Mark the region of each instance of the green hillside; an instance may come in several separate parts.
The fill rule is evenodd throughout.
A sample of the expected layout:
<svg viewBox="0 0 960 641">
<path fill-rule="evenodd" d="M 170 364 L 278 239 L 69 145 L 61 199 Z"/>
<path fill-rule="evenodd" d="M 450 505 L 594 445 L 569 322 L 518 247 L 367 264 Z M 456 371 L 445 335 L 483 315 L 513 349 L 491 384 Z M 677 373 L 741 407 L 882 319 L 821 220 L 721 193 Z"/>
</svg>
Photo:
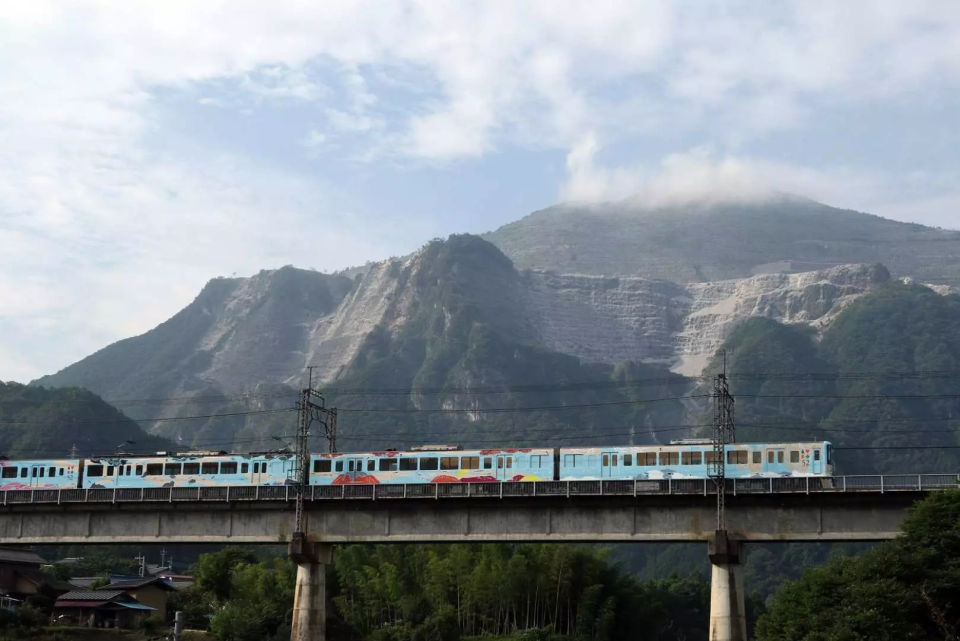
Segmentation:
<svg viewBox="0 0 960 641">
<path fill-rule="evenodd" d="M 850 305 L 831 324 L 818 343 L 805 328 L 789 327 L 765 319 L 752 319 L 742 324 L 725 343 L 732 391 L 737 398 L 737 440 L 792 440 L 798 438 L 823 438 L 837 445 L 838 474 L 951 472 L 959 468 L 955 447 L 960 445 L 960 399 L 957 392 L 960 374 L 960 296 L 942 296 L 923 286 L 892 280 Z M 718 370 L 720 359 L 714 359 L 709 371 Z"/>
<path fill-rule="evenodd" d="M 120 445 L 128 452 L 150 452 L 172 448 L 171 442 L 146 433 L 133 421 L 95 394 L 80 388 L 50 389 L 25 385 L 13 382 L 0 383 L 0 453 L 9 458 L 48 457 L 67 457 L 74 446 L 78 456 L 114 453 Z"/>
</svg>

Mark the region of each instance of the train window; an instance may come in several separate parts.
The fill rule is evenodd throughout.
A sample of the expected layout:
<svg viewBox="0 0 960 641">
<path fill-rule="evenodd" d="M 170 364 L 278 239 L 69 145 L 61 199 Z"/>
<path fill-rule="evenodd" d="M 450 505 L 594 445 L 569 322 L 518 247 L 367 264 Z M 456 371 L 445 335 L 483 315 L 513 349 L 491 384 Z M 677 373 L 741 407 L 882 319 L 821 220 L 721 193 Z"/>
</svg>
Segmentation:
<svg viewBox="0 0 960 641">
<path fill-rule="evenodd" d="M 131 475 L 132 466 L 131 465 L 127 465 L 126 468 L 126 473 L 128 476 Z"/>
<path fill-rule="evenodd" d="M 398 459 L 394 458 L 379 458 L 379 471 L 398 471 Z"/>
<path fill-rule="evenodd" d="M 508 469 L 513 467 L 513 457 L 506 457 L 506 468 L 508 468 Z"/>
<path fill-rule="evenodd" d="M 103 477 L 104 468 L 102 465 L 88 465 L 86 473 L 88 477 Z"/>
<path fill-rule="evenodd" d="M 660 452 L 660 465 L 679 465 L 679 452 Z"/>
<path fill-rule="evenodd" d="M 564 467 L 575 468 L 577 465 L 577 455 L 573 454 L 565 454 L 563 463 Z"/>
<path fill-rule="evenodd" d="M 24 466 L 21 470 L 20 477 L 24 478 L 28 476 L 28 468 Z"/>
<path fill-rule="evenodd" d="M 43 478 L 45 475 L 45 468 L 41 468 L 43 467 L 39 468 L 39 477 Z"/>
<path fill-rule="evenodd" d="M 344 469 L 344 461 L 342 460 L 336 460 L 335 463 L 334 467 L 336 472 L 342 472 Z"/>
<path fill-rule="evenodd" d="M 136 465 L 135 468 L 135 475 L 140 476 L 144 475 L 143 474 L 143 465 Z"/>
<path fill-rule="evenodd" d="M 717 457 L 716 452 L 709 451 L 704 453 L 704 460 L 707 465 L 715 465 L 717 462 Z"/>
<path fill-rule="evenodd" d="M 163 474 L 163 465 L 158 463 L 156 464 L 147 464 L 146 469 L 146 476 L 158 476 Z"/>
<path fill-rule="evenodd" d="M 638 465 L 649 466 L 657 466 L 657 452 L 644 452 L 637 455 Z"/>
<path fill-rule="evenodd" d="M 401 458 L 399 464 L 399 469 L 402 471 L 416 471 L 418 468 L 418 458 Z"/>
<path fill-rule="evenodd" d="M 484 457 L 483 462 L 483 468 L 486 469 L 492 469 L 492 457 Z"/>
<path fill-rule="evenodd" d="M 681 452 L 681 465 L 697 465 L 701 464 L 702 457 L 701 452 Z"/>
<path fill-rule="evenodd" d="M 32 477 L 35 478 L 38 476 L 38 468 L 34 467 L 32 469 Z"/>
<path fill-rule="evenodd" d="M 17 467 L 7 466 L 2 469 L 2 474 L 0 474 L 3 478 L 17 478 Z"/>
<path fill-rule="evenodd" d="M 820 461 L 821 459 L 821 452 L 819 449 L 815 449 L 814 452 L 814 460 L 816 461 Z"/>
<path fill-rule="evenodd" d="M 56 474 L 56 468 L 54 467 L 50 467 L 48 470 L 48 476 L 50 477 L 54 477 Z"/>
<path fill-rule="evenodd" d="M 423 458 L 420 462 L 420 470 L 437 470 L 439 462 L 437 458 Z"/>
<path fill-rule="evenodd" d="M 183 467 L 183 473 L 186 475 L 195 475 L 200 473 L 200 463 L 185 463 Z"/>
<path fill-rule="evenodd" d="M 781 450 L 777 452 L 777 462 L 779 463 L 783 463 L 784 461 L 784 452 Z"/>
<path fill-rule="evenodd" d="M 213 462 L 214 463 L 207 462 L 201 463 L 201 473 L 204 474 L 215 475 L 219 473 L 219 463 Z"/>
<path fill-rule="evenodd" d="M 59 468 L 59 475 L 62 476 L 63 476 L 65 472 L 65 468 Z"/>
<path fill-rule="evenodd" d="M 613 455 L 612 456 L 612 466 L 617 466 L 618 464 L 618 456 L 619 455 L 615 454 Z"/>
<path fill-rule="evenodd" d="M 800 454 L 798 450 L 791 450 L 790 453 L 790 462 L 793 463 L 799 463 L 800 459 Z"/>
<path fill-rule="evenodd" d="M 497 457 L 497 468 L 501 470 L 504 466 L 504 457 Z"/>
<path fill-rule="evenodd" d="M 747 464 L 748 460 L 748 452 L 743 450 L 732 450 L 727 452 L 727 464 Z"/>
<path fill-rule="evenodd" d="M 440 457 L 440 470 L 454 470 L 459 468 L 459 457 Z"/>
<path fill-rule="evenodd" d="M 332 468 L 332 462 L 328 459 L 320 459 L 314 461 L 314 467 L 313 471 L 316 473 L 329 473 Z"/>
<path fill-rule="evenodd" d="M 774 451 L 768 449 L 767 454 L 767 459 L 768 464 L 773 464 L 774 462 Z"/>
<path fill-rule="evenodd" d="M 241 473 L 245 474 L 249 472 L 249 463 L 242 463 L 241 466 Z M 267 466 L 265 465 L 265 463 L 263 467 Z"/>
<path fill-rule="evenodd" d="M 115 472 L 115 466 L 109 465 L 111 466 L 107 466 L 106 471 L 106 476 L 110 477 L 114 476 Z"/>
<path fill-rule="evenodd" d="M 626 466 L 632 466 L 633 464 L 633 455 L 631 454 L 624 454 L 623 459 L 623 464 Z"/>
<path fill-rule="evenodd" d="M 253 464 L 252 473 L 255 474 L 259 474 L 260 472 L 260 463 L 258 462 L 254 462 Z"/>
<path fill-rule="evenodd" d="M 236 462 L 222 462 L 220 469 L 220 474 L 237 474 L 237 467 L 238 467 Z"/>
<path fill-rule="evenodd" d="M 468 470 L 476 470 L 480 469 L 480 456 L 466 456 L 461 458 L 461 469 Z"/>
<path fill-rule="evenodd" d="M 762 453 L 759 451 L 753 451 L 752 454 L 752 463 L 755 464 L 761 464 L 762 462 Z"/>
<path fill-rule="evenodd" d="M 178 463 L 166 463 L 164 467 L 164 475 L 173 476 L 180 475 L 182 471 L 182 464 Z"/>
<path fill-rule="evenodd" d="M 608 467 L 610 463 L 609 460 L 609 455 L 605 453 L 602 457 L 602 465 L 606 467 L 607 465 Z"/>
</svg>

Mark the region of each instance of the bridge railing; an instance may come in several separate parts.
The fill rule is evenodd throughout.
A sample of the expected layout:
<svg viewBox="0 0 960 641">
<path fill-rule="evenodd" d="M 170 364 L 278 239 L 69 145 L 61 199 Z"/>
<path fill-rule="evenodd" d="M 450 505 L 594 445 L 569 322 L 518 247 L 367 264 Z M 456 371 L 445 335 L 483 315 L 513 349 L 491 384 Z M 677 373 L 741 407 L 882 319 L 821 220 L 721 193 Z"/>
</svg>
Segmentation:
<svg viewBox="0 0 960 641">
<path fill-rule="evenodd" d="M 308 487 L 305 496 L 307 500 L 316 502 L 332 500 L 393 500 L 414 499 L 544 497 L 686 495 L 716 495 L 717 486 L 713 479 L 629 479 L 594 480 L 486 483 L 446 483 L 394 485 L 354 484 Z M 219 502 L 252 501 L 287 502 L 296 500 L 296 487 L 292 485 L 275 486 L 250 486 L 58 489 L 23 489 L 0 491 L 1 505 L 82 503 Z M 734 496 L 744 494 L 790 494 L 925 491 L 960 488 L 960 474 L 927 474 L 824 477 L 797 477 L 726 479 L 726 492 Z"/>
</svg>

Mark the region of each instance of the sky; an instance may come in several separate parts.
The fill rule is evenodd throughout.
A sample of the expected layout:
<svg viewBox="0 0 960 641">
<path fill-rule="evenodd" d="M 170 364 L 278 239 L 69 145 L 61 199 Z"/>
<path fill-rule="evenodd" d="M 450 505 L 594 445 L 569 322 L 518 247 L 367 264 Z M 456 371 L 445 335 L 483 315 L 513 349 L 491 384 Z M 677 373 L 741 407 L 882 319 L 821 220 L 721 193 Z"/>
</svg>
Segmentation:
<svg viewBox="0 0 960 641">
<path fill-rule="evenodd" d="M 119 339 L 144 333 L 186 306 L 212 277 L 249 275 L 288 264 L 328 271 L 407 254 L 435 236 L 488 231 L 563 200 L 679 200 L 762 189 L 790 191 L 833 205 L 946 228 L 960 227 L 960 4 L 949 0 L 739 1 L 608 0 L 357 2 L 154 0 L 77 1 L 8 0 L 0 4 L 0 380 L 26 381 L 55 371 Z"/>
</svg>

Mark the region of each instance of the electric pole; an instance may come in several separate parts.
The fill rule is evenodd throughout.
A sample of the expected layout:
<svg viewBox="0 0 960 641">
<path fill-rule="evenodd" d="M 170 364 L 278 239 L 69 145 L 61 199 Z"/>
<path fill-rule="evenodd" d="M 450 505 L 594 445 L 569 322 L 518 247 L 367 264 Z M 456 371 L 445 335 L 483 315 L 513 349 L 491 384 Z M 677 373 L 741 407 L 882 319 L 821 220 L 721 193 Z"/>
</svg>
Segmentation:
<svg viewBox="0 0 960 641">
<path fill-rule="evenodd" d="M 715 377 L 713 394 L 714 402 L 713 463 L 708 469 L 715 482 L 717 497 L 717 531 L 725 531 L 725 472 L 726 444 L 735 442 L 734 405 L 734 397 L 730 394 L 726 368 L 726 351 L 723 355 L 723 371 Z"/>
<path fill-rule="evenodd" d="M 310 388 L 301 390 L 298 405 L 298 428 L 296 448 L 296 476 L 295 480 L 296 492 L 295 534 L 303 535 L 304 496 L 306 489 L 309 485 L 310 463 L 309 440 L 311 424 L 315 421 L 320 423 L 324 428 L 324 434 L 328 441 L 328 446 L 331 453 L 336 452 L 336 428 L 337 410 L 333 408 L 326 408 L 323 396 L 318 392 Z M 312 384 L 312 366 L 310 366 L 310 380 Z"/>
</svg>

